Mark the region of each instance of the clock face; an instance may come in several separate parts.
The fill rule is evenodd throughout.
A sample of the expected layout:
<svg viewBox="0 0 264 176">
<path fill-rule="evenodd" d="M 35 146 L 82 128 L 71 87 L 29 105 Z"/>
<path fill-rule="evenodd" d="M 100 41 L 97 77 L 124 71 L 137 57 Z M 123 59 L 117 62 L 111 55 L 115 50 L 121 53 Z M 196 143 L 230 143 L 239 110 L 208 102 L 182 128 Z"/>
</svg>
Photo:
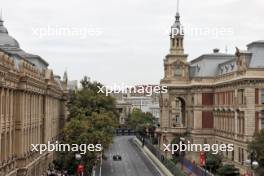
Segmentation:
<svg viewBox="0 0 264 176">
<path fill-rule="evenodd" d="M 182 75 L 182 71 L 180 67 L 181 66 L 176 66 L 175 71 L 175 76 L 181 76 Z"/>
</svg>

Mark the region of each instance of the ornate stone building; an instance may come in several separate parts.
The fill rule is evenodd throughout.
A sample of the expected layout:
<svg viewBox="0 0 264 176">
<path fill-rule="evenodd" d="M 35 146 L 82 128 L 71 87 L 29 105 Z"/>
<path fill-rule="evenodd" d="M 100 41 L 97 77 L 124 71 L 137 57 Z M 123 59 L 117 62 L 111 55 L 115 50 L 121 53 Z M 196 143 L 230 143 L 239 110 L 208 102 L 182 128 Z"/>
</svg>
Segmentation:
<svg viewBox="0 0 264 176">
<path fill-rule="evenodd" d="M 7 30 L 3 25 L 2 19 L 0 19 L 0 176 L 42 176 L 45 172 L 53 158 L 53 153 L 47 152 L 41 155 L 36 152 L 32 152 L 31 144 L 44 144 L 48 141 L 53 141 L 57 139 L 66 117 L 66 108 L 65 104 L 67 99 L 67 95 L 66 82 L 61 81 L 59 77 L 54 75 L 52 70 L 48 69 L 48 63 L 39 56 L 27 53 L 20 48 L 18 42 L 8 34 Z"/>
<path fill-rule="evenodd" d="M 198 144 L 202 144 L 206 143 L 213 144 L 234 144 L 234 151 L 223 153 L 227 162 L 233 163 L 243 171 L 245 169 L 244 162 L 248 157 L 249 152 L 247 146 L 247 141 L 252 140 L 253 134 L 264 127 L 264 41 L 258 41 L 248 44 L 246 52 L 238 49 L 235 54 L 227 54 L 221 53 L 216 48 L 212 54 L 205 54 L 189 62 L 187 60 L 187 56 L 184 52 L 184 33 L 174 33 L 174 31 L 180 31 L 181 27 L 179 12 L 177 13 L 175 22 L 172 27 L 172 31 L 170 39 L 170 53 L 164 58 L 164 77 L 161 81 L 161 85 L 168 85 L 168 94 L 162 94 L 160 99 L 161 119 L 161 126 L 157 131 L 161 150 L 164 143 L 169 144 L 178 135 L 182 136 L 193 143 Z M 198 158 L 198 153 L 188 153 L 186 157 L 199 163 Z"/>
</svg>

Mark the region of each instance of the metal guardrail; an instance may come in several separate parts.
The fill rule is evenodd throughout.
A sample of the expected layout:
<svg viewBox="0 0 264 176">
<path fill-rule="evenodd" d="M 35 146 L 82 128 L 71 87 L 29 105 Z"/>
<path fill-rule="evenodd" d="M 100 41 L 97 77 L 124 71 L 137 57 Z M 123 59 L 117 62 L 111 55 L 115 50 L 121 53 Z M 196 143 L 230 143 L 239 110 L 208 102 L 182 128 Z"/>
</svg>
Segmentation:
<svg viewBox="0 0 264 176">
<path fill-rule="evenodd" d="M 144 144 L 152 153 L 152 154 L 156 156 L 159 160 L 173 175 L 178 176 L 186 176 L 180 168 L 172 161 L 166 158 L 159 149 L 154 146 L 146 139 L 144 140 Z M 142 142 L 143 140 L 143 138 L 138 135 L 135 136 Z"/>
<path fill-rule="evenodd" d="M 203 168 L 199 167 L 199 166 L 194 164 L 190 161 L 186 159 L 181 157 L 180 160 L 179 158 L 181 164 L 185 167 L 191 172 L 199 176 L 204 176 L 202 175 L 210 176 L 214 176 L 213 174 L 207 171 Z"/>
<path fill-rule="evenodd" d="M 115 130 L 115 135 L 120 136 L 133 136 L 137 133 L 133 130 L 131 129 L 125 129 L 119 128 Z"/>
</svg>

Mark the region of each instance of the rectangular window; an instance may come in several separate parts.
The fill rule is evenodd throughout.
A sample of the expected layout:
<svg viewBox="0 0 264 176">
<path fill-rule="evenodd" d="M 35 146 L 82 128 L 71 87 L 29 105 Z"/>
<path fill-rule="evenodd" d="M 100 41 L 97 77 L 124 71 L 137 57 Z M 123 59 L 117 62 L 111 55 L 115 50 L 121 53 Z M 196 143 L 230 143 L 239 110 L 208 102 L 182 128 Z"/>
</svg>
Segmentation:
<svg viewBox="0 0 264 176">
<path fill-rule="evenodd" d="M 232 151 L 231 160 L 234 161 L 234 150 Z"/>
<path fill-rule="evenodd" d="M 241 149 L 241 154 L 242 154 L 241 159 L 241 163 L 243 166 L 244 162 L 244 149 Z"/>
<path fill-rule="evenodd" d="M 203 93 L 202 96 L 202 104 L 205 105 L 213 105 L 214 99 L 214 94 L 212 93 Z"/>
<path fill-rule="evenodd" d="M 261 103 L 264 104 L 264 89 L 262 89 L 261 92 Z"/>
<path fill-rule="evenodd" d="M 239 149 L 238 152 L 238 157 L 239 155 L 238 161 L 241 162 L 241 150 L 242 149 L 238 148 Z"/>
<path fill-rule="evenodd" d="M 227 104 L 226 103 L 226 94 L 227 93 L 223 92 L 223 105 Z"/>
<path fill-rule="evenodd" d="M 226 150 L 226 154 L 225 154 L 228 159 L 228 153 L 229 155 L 228 150 Z M 227 147 L 227 144 L 226 145 Z"/>
<path fill-rule="evenodd" d="M 202 114 L 202 128 L 208 128 L 212 129 L 213 127 L 214 121 L 213 117 L 213 113 L 210 111 L 203 111 Z"/>
<path fill-rule="evenodd" d="M 255 112 L 255 132 L 258 132 L 259 130 L 259 112 Z"/>
<path fill-rule="evenodd" d="M 231 104 L 234 104 L 234 91 L 232 91 L 231 94 Z"/>
<path fill-rule="evenodd" d="M 177 65 L 175 68 L 175 76 L 181 76 L 182 75 L 182 71 L 180 66 Z"/>
<path fill-rule="evenodd" d="M 259 104 L 259 89 L 257 87 L 255 90 L 255 104 Z"/>
<path fill-rule="evenodd" d="M 262 118 L 261 121 L 261 129 L 264 129 L 264 118 Z"/>
<path fill-rule="evenodd" d="M 231 91 L 227 92 L 227 104 L 230 105 L 230 92 Z"/>
<path fill-rule="evenodd" d="M 245 90 L 241 89 L 239 91 L 238 89 L 238 94 L 237 99 L 238 97 L 238 104 L 241 104 L 239 105 L 244 104 L 244 91 Z"/>
</svg>

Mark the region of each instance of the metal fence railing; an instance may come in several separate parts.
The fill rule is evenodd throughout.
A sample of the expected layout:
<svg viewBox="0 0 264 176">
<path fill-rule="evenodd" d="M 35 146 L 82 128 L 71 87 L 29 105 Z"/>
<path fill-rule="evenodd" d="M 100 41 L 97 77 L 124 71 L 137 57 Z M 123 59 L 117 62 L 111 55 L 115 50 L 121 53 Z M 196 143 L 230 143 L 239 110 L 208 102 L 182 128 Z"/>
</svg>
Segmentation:
<svg viewBox="0 0 264 176">
<path fill-rule="evenodd" d="M 185 176 L 185 175 L 181 169 L 172 161 L 166 158 L 159 149 L 154 146 L 146 139 L 144 141 L 145 146 L 152 152 L 152 154 L 156 156 L 156 159 L 157 157 L 162 164 L 163 162 L 163 164 L 173 175 L 178 176 Z M 137 137 L 142 143 L 143 139 L 141 136 L 137 135 Z"/>
<path fill-rule="evenodd" d="M 203 176 L 204 175 L 209 176 L 213 176 L 213 174 L 212 174 L 204 169 L 205 168 L 202 168 L 197 165 L 196 165 L 190 161 L 182 157 L 179 159 L 181 164 L 188 170 L 196 175 L 201 176 L 199 175 Z"/>
</svg>

